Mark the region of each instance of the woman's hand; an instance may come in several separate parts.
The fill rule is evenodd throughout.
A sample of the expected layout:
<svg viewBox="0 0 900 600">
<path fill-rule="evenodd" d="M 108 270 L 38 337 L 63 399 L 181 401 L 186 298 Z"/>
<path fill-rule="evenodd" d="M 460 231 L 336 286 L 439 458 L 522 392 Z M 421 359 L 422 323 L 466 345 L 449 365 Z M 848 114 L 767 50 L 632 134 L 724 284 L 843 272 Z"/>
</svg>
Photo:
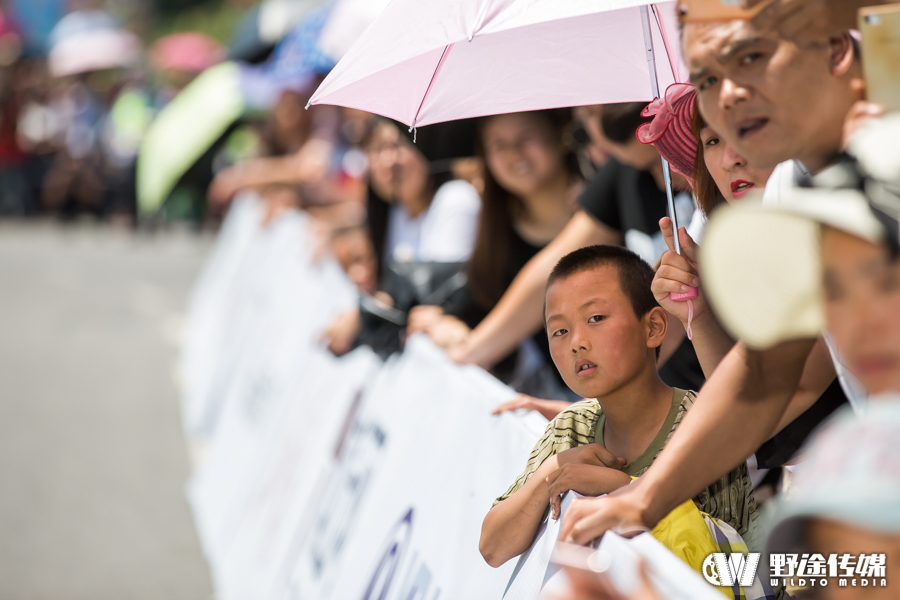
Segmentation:
<svg viewBox="0 0 900 600">
<path fill-rule="evenodd" d="M 409 314 L 406 332 L 407 337 L 416 333 L 422 332 L 427 334 L 434 344 L 446 350 L 451 350 L 464 342 L 471 331 L 467 325 L 457 318 L 450 315 L 445 315 L 442 309 L 437 306 L 417 306 L 412 309 Z"/>
<path fill-rule="evenodd" d="M 435 326 L 444 315 L 444 311 L 440 306 L 424 305 L 420 305 L 412 308 L 408 314 L 406 330 L 407 337 L 417 333 L 427 333 L 434 326 Z"/>
<path fill-rule="evenodd" d="M 696 319 L 709 309 L 700 284 L 697 255 L 698 247 L 683 227 L 678 231 L 682 254 L 677 254 L 674 250 L 674 232 L 670 217 L 664 217 L 659 222 L 661 231 L 669 249 L 662 255 L 661 262 L 651 285 L 654 297 L 665 310 L 677 318 L 686 326 L 689 313 L 687 302 L 671 300 L 671 293 L 687 293 L 692 287 L 698 289 L 698 297 L 692 300 L 694 318 Z"/>
<path fill-rule="evenodd" d="M 551 511 L 553 520 L 559 518 L 562 498 L 568 491 L 574 491 L 585 496 L 598 496 L 609 493 L 632 482 L 630 476 L 617 469 L 604 466 L 598 466 L 589 464 L 567 463 L 547 477 L 546 481 L 549 486 Z"/>
<path fill-rule="evenodd" d="M 543 416 L 549 420 L 553 419 L 562 411 L 571 406 L 570 402 L 559 400 L 543 400 L 521 393 L 516 395 L 513 399 L 499 405 L 493 409 L 492 414 L 497 415 L 503 412 L 517 410 L 521 409 L 539 412 Z"/>
<path fill-rule="evenodd" d="M 322 334 L 320 340 L 327 341 L 327 346 L 335 355 L 340 356 L 347 353 L 352 347 L 361 327 L 361 317 L 359 308 L 354 308 L 344 313 L 340 314 Z"/>
</svg>

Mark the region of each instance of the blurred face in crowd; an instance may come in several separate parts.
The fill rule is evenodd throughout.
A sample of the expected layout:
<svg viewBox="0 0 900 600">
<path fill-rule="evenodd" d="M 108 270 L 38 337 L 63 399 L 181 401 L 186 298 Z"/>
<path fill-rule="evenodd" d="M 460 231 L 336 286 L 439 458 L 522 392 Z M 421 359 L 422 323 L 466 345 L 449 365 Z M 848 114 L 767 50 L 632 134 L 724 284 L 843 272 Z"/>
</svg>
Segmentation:
<svg viewBox="0 0 900 600">
<path fill-rule="evenodd" d="M 289 150 L 295 149 L 307 139 L 314 110 L 304 110 L 309 96 L 291 90 L 287 90 L 281 93 L 272 111 L 271 115 L 276 142 L 284 149 Z"/>
<path fill-rule="evenodd" d="M 490 117 L 485 123 L 482 133 L 482 140 L 487 166 L 493 176 L 502 187 L 511 193 L 521 197 L 527 197 L 567 176 L 564 160 L 564 147 L 559 135 L 546 119 L 535 113 L 514 113 Z"/>
<path fill-rule="evenodd" d="M 377 263 L 372 242 L 363 227 L 357 227 L 336 233 L 332 241 L 332 249 L 336 258 L 348 277 L 361 291 L 371 294 L 375 292 L 377 284 Z"/>
<path fill-rule="evenodd" d="M 725 23 L 686 25 L 683 32 L 684 51 L 692 83 L 697 87 L 700 110 L 707 123 L 727 140 L 739 154 L 747 158 L 754 167 L 767 170 L 788 159 L 798 159 L 814 173 L 828 165 L 841 150 L 844 118 L 855 100 L 851 87 L 851 78 L 858 75 L 859 65 L 854 61 L 851 37 L 845 35 L 811 45 L 800 46 L 795 42 L 781 38 L 776 31 L 760 32 L 743 20 Z"/>
<path fill-rule="evenodd" d="M 429 167 L 425 158 L 395 126 L 382 122 L 376 126 L 367 148 L 370 182 L 375 192 L 384 200 L 390 202 L 399 202 L 413 218 L 427 208 L 428 200 L 427 195 L 429 180 Z"/>
<path fill-rule="evenodd" d="M 763 189 L 774 169 L 758 169 L 751 167 L 746 159 L 734 151 L 733 147 L 718 135 L 711 127 L 707 126 L 700 131 L 700 141 L 702 145 L 704 162 L 717 187 L 728 203 L 743 198 L 754 188 Z"/>
<path fill-rule="evenodd" d="M 620 389 L 638 377 L 648 366 L 648 361 L 655 367 L 655 349 L 665 337 L 666 321 L 665 312 L 660 308 L 655 308 L 642 318 L 637 317 L 630 301 L 620 287 L 617 266 L 606 265 L 582 271 L 556 281 L 548 288 L 546 296 L 546 325 L 552 358 L 564 381 L 574 392 L 585 398 L 605 396 Z"/>
<path fill-rule="evenodd" d="M 900 393 L 900 261 L 892 261 L 885 246 L 875 245 L 841 231 L 824 227 L 822 239 L 822 254 L 827 326 L 849 369 L 872 394 L 891 391 Z"/>
<path fill-rule="evenodd" d="M 896 557 L 900 556 L 900 536 L 880 533 L 827 519 L 815 518 L 807 524 L 806 538 L 811 552 L 821 554 L 826 558 L 831 554 L 842 555 L 846 553 L 856 557 L 862 554 L 886 554 L 885 575 L 888 585 L 884 587 L 876 586 L 854 586 L 839 587 L 837 579 L 830 579 L 827 586 L 817 586 L 815 597 L 820 600 L 887 600 L 896 597 L 896 586 L 900 578 L 900 561 Z"/>
</svg>

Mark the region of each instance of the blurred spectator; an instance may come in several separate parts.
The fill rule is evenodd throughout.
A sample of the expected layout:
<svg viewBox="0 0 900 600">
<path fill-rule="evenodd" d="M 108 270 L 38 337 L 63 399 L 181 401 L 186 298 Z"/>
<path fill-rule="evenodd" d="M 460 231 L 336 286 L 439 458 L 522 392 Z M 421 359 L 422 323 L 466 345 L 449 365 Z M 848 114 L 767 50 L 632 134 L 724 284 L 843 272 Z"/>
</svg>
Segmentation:
<svg viewBox="0 0 900 600">
<path fill-rule="evenodd" d="M 562 230 L 575 211 L 575 201 L 584 184 L 576 157 L 564 138 L 572 117 L 569 110 L 557 110 L 499 115 L 484 119 L 479 132 L 481 152 L 485 162 L 483 203 L 475 246 L 467 269 L 468 283 L 444 308 L 419 306 L 412 311 L 407 333 L 426 331 L 438 345 L 450 346 L 463 340 L 467 329 L 475 327 L 496 304 L 520 269 Z M 530 341 L 531 347 L 543 357 L 543 375 L 559 385 L 539 381 L 534 376 L 529 383 L 517 381 L 515 388 L 537 395 L 565 397 L 564 387 L 552 365 L 546 334 L 540 330 Z M 508 383 L 515 380 L 518 353 L 513 353 L 495 366 L 494 373 Z M 528 368 L 530 377 L 539 369 Z"/>
<path fill-rule="evenodd" d="M 379 290 L 389 295 L 393 310 L 399 310 L 405 326 L 405 314 L 415 303 L 404 276 L 391 270 L 391 265 L 407 263 L 427 263 L 462 264 L 470 258 L 474 247 L 481 201 L 473 185 L 461 180 L 454 180 L 453 166 L 456 159 L 473 155 L 474 148 L 474 124 L 469 122 L 429 126 L 413 133 L 392 121 L 382 119 L 375 124 L 364 144 L 369 164 L 369 187 L 367 203 L 367 221 L 377 261 Z M 324 335 L 333 351 L 339 355 L 350 349 L 361 331 L 370 334 L 370 343 L 385 350 L 399 349 L 399 331 L 375 318 L 365 327 L 359 309 L 340 316 Z"/>
</svg>

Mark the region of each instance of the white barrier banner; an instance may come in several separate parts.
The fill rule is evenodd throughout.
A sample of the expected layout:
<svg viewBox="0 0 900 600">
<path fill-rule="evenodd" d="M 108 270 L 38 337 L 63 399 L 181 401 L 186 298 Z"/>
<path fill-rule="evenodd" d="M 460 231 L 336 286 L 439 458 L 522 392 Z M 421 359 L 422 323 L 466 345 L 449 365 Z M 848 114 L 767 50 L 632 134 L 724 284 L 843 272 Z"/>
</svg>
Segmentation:
<svg viewBox="0 0 900 600">
<path fill-rule="evenodd" d="M 512 562 L 497 570 L 486 565 L 478 550 L 481 523 L 492 502 L 519 474 L 536 439 L 547 422 L 535 414 L 490 416 L 490 408 L 510 397 L 510 390 L 479 369 L 457 367 L 426 339 L 417 337 L 409 342 L 403 355 L 389 362 L 369 388 L 340 465 L 317 512 L 316 525 L 310 533 L 295 567 L 287 597 L 327 599 L 436 598 L 499 599 L 514 567 Z"/>
<path fill-rule="evenodd" d="M 354 305 L 356 294 L 333 259 L 313 257 L 306 216 L 290 211 L 266 227 L 260 202 L 248 196 L 234 204 L 190 305 L 182 358 L 185 428 L 191 440 L 205 445 L 187 490 L 219 600 L 500 600 L 510 583 L 515 561 L 492 570 L 477 551 L 481 524 L 492 503 L 519 474 L 547 421 L 536 413 L 491 415 L 491 409 L 515 393 L 479 368 L 456 366 L 424 336 L 411 338 L 403 353 L 383 363 L 366 347 L 338 359 L 319 345 L 320 332 L 341 312 Z M 535 600 L 548 575 L 547 562 L 555 533 L 523 562 L 524 570 L 514 582 L 517 600 Z"/>
</svg>

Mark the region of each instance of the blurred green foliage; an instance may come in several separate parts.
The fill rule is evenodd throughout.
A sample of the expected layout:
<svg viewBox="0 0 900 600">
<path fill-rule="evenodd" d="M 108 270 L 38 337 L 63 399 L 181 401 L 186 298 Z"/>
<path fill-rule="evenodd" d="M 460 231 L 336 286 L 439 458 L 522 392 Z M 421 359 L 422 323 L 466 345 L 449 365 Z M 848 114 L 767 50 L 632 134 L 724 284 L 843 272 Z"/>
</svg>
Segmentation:
<svg viewBox="0 0 900 600">
<path fill-rule="evenodd" d="M 187 31 L 195 31 L 208 35 L 226 45 L 247 9 L 222 0 L 157 0 L 158 20 L 153 32 L 154 39 L 176 32 Z"/>
</svg>

